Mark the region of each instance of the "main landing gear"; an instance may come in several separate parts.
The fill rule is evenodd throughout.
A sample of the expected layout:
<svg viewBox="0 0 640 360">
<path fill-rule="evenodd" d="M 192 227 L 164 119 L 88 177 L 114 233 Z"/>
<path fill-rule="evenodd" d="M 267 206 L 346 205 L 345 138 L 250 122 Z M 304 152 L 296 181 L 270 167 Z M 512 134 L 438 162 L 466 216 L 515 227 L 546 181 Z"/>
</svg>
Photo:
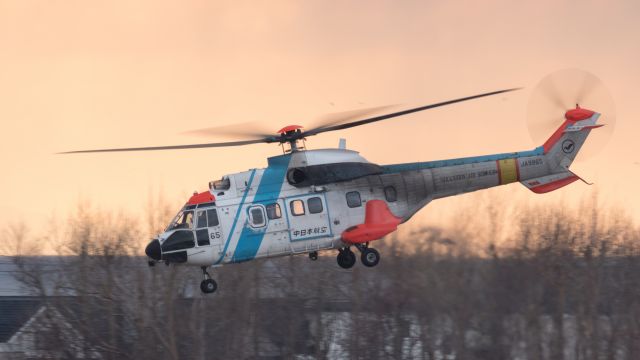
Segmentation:
<svg viewBox="0 0 640 360">
<path fill-rule="evenodd" d="M 207 267 L 206 266 L 202 266 L 201 268 L 203 273 L 203 279 L 200 285 L 200 288 L 203 293 L 207 294 L 215 292 L 217 288 L 217 283 L 212 279 L 207 271 Z"/>
<path fill-rule="evenodd" d="M 360 251 L 361 255 L 360 258 L 363 265 L 369 267 L 374 267 L 379 263 L 380 259 L 380 255 L 378 251 L 372 248 L 369 248 L 368 243 L 363 244 L 355 244 L 356 248 Z M 344 269 L 348 269 L 354 266 L 356 261 L 356 257 L 349 247 L 340 248 L 337 257 L 338 265 Z"/>
<path fill-rule="evenodd" d="M 356 259 L 355 254 L 351 251 L 349 247 L 345 247 L 340 249 L 339 248 L 339 252 L 337 256 L 337 261 L 339 266 L 345 269 L 348 269 L 354 266 Z"/>
<path fill-rule="evenodd" d="M 378 264 L 380 260 L 380 256 L 378 251 L 372 248 L 368 248 L 368 243 L 364 244 L 359 244 L 355 246 L 360 250 L 361 254 L 361 260 L 362 264 L 368 267 L 373 267 Z"/>
</svg>

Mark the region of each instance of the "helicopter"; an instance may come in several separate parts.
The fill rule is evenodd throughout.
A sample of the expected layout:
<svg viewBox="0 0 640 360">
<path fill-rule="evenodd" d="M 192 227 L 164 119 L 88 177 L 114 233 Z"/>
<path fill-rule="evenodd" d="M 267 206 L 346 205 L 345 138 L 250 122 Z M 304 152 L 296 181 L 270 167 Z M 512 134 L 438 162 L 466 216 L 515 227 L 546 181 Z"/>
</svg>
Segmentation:
<svg viewBox="0 0 640 360">
<path fill-rule="evenodd" d="M 394 118 L 413 113 L 513 91 L 519 88 L 509 88 L 455 99 L 353 121 L 331 123 L 307 129 L 299 125 L 286 125 L 274 135 L 259 135 L 258 138 L 228 142 L 148 147 L 70 151 L 63 154 L 184 149 L 237 146 L 261 143 L 273 143 L 282 146 L 282 155 L 269 157 L 267 167 L 228 174 L 208 183 L 208 189 L 192 195 L 162 233 L 157 235 L 145 248 L 150 267 L 159 262 L 198 266 L 202 269 L 201 291 L 206 294 L 215 292 L 218 286 L 207 269 L 264 258 L 305 254 L 312 260 L 317 260 L 319 251 L 337 250 L 336 260 L 340 268 L 351 269 L 357 262 L 356 250 L 359 254 L 361 265 L 375 268 L 382 256 L 371 244 L 396 230 L 432 200 L 517 182 L 537 194 L 553 191 L 579 180 L 588 183 L 568 169 L 591 131 L 603 125 L 597 123 L 600 113 L 577 106 L 564 112 L 564 121 L 542 145 L 531 150 L 434 161 L 380 165 L 368 161 L 356 151 L 347 149 L 343 138 L 336 149 L 306 149 L 306 138 L 326 132 L 341 130 Z"/>
</svg>

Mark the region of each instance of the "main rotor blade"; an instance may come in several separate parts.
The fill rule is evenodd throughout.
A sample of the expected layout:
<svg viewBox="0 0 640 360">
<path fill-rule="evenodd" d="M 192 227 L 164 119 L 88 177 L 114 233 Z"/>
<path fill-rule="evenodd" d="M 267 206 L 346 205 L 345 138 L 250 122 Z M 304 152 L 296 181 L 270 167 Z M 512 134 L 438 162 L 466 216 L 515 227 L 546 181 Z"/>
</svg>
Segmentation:
<svg viewBox="0 0 640 360">
<path fill-rule="evenodd" d="M 88 153 L 111 152 L 147 151 L 164 150 L 189 149 L 201 148 L 222 147 L 237 146 L 260 143 L 269 143 L 278 140 L 274 139 L 268 139 L 264 139 L 228 142 L 216 143 L 194 144 L 181 145 L 163 146 L 146 147 L 124 148 L 105 149 L 87 150 L 72 151 L 56 153 L 59 154 L 67 154 Z"/>
<path fill-rule="evenodd" d="M 209 136 L 236 137 L 240 136 L 244 138 L 263 139 L 273 135 L 276 131 L 269 132 L 261 128 L 263 124 L 256 122 L 243 122 L 245 123 L 240 123 L 215 127 L 202 128 L 183 132 L 180 134 L 189 135 L 204 136 L 211 137 Z"/>
<path fill-rule="evenodd" d="M 310 125 L 305 127 L 308 132 L 348 122 L 362 117 L 371 115 L 382 110 L 388 109 L 397 105 L 384 105 L 386 106 L 381 106 L 344 111 L 326 114 L 320 117 Z"/>
<path fill-rule="evenodd" d="M 325 127 L 317 129 L 313 129 L 302 133 L 302 137 L 306 136 L 310 136 L 325 132 L 345 129 L 353 127 L 367 124 L 409 114 L 430 109 L 466 101 L 478 98 L 490 96 L 517 90 L 522 88 L 512 88 L 510 89 L 501 90 L 450 100 L 446 101 L 410 109 L 388 114 L 378 116 L 371 118 L 356 121 L 348 123 Z"/>
</svg>

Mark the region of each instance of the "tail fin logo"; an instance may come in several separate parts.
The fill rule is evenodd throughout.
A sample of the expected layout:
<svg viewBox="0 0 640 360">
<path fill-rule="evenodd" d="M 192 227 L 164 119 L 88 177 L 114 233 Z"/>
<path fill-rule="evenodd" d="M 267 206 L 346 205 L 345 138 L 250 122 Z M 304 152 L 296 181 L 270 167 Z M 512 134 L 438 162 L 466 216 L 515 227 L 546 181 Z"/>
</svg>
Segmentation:
<svg viewBox="0 0 640 360">
<path fill-rule="evenodd" d="M 572 140 L 568 139 L 564 141 L 563 140 L 562 146 L 563 152 L 568 154 L 574 151 L 575 147 L 575 143 Z"/>
</svg>

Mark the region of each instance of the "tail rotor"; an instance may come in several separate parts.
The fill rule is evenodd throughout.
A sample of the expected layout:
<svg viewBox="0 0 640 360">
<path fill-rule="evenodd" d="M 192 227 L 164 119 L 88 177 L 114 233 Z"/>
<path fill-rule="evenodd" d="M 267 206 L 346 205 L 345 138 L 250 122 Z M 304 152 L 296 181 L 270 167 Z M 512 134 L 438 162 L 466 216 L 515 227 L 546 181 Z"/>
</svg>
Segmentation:
<svg viewBox="0 0 640 360">
<path fill-rule="evenodd" d="M 571 68 L 553 72 L 541 80 L 532 92 L 527 109 L 527 126 L 532 140 L 537 144 L 542 143 L 564 120 L 565 112 L 578 106 L 596 111 L 601 114 L 600 122 L 607 125 L 599 130 L 597 135 L 589 138 L 582 151 L 580 159 L 585 159 L 597 154 L 603 149 L 612 136 L 616 120 L 614 102 L 609 92 L 602 81 L 594 75 L 584 70 Z"/>
</svg>

